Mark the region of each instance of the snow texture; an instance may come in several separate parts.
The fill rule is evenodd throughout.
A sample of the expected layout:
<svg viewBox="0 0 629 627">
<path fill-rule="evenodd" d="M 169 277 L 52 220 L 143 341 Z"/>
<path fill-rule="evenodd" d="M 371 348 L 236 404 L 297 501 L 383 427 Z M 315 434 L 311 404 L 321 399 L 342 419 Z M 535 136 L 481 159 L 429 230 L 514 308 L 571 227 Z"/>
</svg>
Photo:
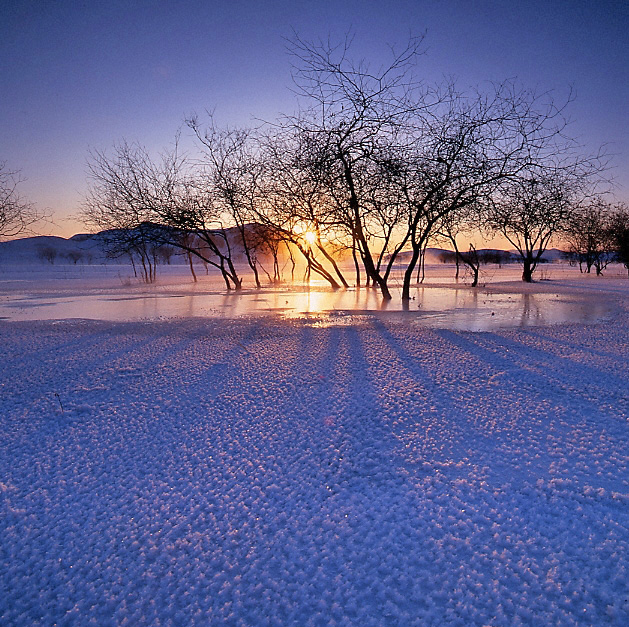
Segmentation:
<svg viewBox="0 0 629 627">
<path fill-rule="evenodd" d="M 424 328 L 395 319 L 362 317 L 349 324 L 330 324 L 318 318 L 197 319 L 143 322 L 55 321 L 1 322 L 0 427 L 0 624 L 5 625 L 605 625 L 629 625 L 629 375 L 628 281 L 603 279 L 587 288 L 618 299 L 618 312 L 605 323 L 502 329 L 487 334 Z"/>
</svg>

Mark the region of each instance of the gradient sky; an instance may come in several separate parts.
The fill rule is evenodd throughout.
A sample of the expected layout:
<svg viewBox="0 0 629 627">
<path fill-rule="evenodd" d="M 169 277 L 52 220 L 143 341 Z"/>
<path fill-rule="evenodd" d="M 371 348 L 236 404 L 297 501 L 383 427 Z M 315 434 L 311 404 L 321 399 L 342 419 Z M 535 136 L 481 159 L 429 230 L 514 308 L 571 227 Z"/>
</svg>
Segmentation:
<svg viewBox="0 0 629 627">
<path fill-rule="evenodd" d="M 86 229 L 70 217 L 78 211 L 85 188 L 86 157 L 89 149 L 106 149 L 120 139 L 135 140 L 155 151 L 169 144 L 187 115 L 213 109 L 219 123 L 251 125 L 253 118 L 271 119 L 295 109 L 285 38 L 295 30 L 305 38 L 341 38 L 350 29 L 355 33 L 354 56 L 377 62 L 388 54 L 387 44 L 403 45 L 409 34 L 426 33 L 425 50 L 416 74 L 432 83 L 453 75 L 463 87 L 512 77 L 540 90 L 554 90 L 559 101 L 573 88 L 577 99 L 571 106 L 572 132 L 590 153 L 604 143 L 613 154 L 619 199 L 629 201 L 629 4 L 624 0 L 465 1 L 413 0 L 219 1 L 127 1 L 0 0 L 0 157 L 27 179 L 20 188 L 26 197 L 54 214 L 54 225 L 45 228 L 46 233 L 67 236 Z"/>
</svg>

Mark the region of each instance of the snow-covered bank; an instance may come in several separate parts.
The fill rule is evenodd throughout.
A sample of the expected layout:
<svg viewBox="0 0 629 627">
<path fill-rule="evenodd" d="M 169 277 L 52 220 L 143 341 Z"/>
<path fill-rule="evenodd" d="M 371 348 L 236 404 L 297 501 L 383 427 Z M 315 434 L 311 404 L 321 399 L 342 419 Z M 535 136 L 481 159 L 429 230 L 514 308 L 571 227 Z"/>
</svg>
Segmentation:
<svg viewBox="0 0 629 627">
<path fill-rule="evenodd" d="M 0 322 L 3 351 L 0 384 L 0 621 L 3 625 L 58 624 L 410 625 L 627 624 L 629 620 L 629 425 L 629 318 L 621 282 L 612 282 L 624 297 L 615 316 L 604 324 L 578 324 L 472 333 L 422 328 L 387 318 L 365 318 L 352 324 L 323 326 L 315 319 L 196 319 L 160 322 Z"/>
</svg>

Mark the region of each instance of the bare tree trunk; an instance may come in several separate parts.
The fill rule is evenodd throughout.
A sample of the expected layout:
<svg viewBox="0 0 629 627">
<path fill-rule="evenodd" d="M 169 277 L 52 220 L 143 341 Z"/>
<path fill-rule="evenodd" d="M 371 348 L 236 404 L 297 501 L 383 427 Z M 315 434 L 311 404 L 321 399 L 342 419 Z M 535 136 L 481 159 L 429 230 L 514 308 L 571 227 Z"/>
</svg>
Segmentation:
<svg viewBox="0 0 629 627">
<path fill-rule="evenodd" d="M 473 279 L 471 287 L 477 287 L 479 278 L 480 261 L 476 250 L 473 244 L 470 243 L 468 255 L 465 257 L 461 254 L 456 241 L 456 237 L 448 236 L 455 250 L 455 257 L 457 261 L 457 279 L 459 272 L 459 264 L 461 260 L 472 271 Z"/>
<path fill-rule="evenodd" d="M 186 251 L 186 255 L 188 260 L 191 273 L 193 277 L 194 282 L 197 282 L 197 277 L 195 272 L 191 253 L 188 251 Z"/>
<path fill-rule="evenodd" d="M 470 255 L 474 255 L 474 259 L 471 259 L 468 265 L 471 269 L 473 273 L 473 278 L 472 287 L 477 287 L 479 278 L 480 261 L 476 250 L 473 244 L 470 243 Z"/>
<path fill-rule="evenodd" d="M 269 273 L 262 264 L 258 264 L 260 265 L 260 267 L 267 277 L 268 280 L 270 284 L 273 284 L 275 282 L 274 280 Z"/>
<path fill-rule="evenodd" d="M 328 253 L 322 245 L 319 238 L 317 244 L 317 246 L 324 256 L 332 266 L 342 284 L 345 288 L 349 287 L 347 282 L 340 270 L 337 264 L 330 254 Z"/>
<path fill-rule="evenodd" d="M 221 262 L 219 268 L 226 285 L 227 290 L 231 290 L 232 286 L 230 281 L 230 277 L 224 266 L 224 262 L 221 258 Z"/>
<path fill-rule="evenodd" d="M 227 263 L 228 265 L 230 278 L 234 285 L 234 290 L 240 290 L 242 287 L 242 279 L 239 278 L 236 271 L 232 261 L 231 256 L 227 258 Z"/>
<path fill-rule="evenodd" d="M 346 181 L 350 191 L 349 205 L 353 216 L 352 234 L 354 239 L 358 242 L 361 256 L 367 277 L 380 288 L 382 296 L 385 300 L 391 300 L 392 297 L 386 281 L 377 271 L 362 227 L 359 202 L 357 197 L 351 170 L 347 162 L 343 157 L 344 172 Z"/>
<path fill-rule="evenodd" d="M 425 261 L 427 245 L 427 240 L 421 249 L 419 263 L 416 280 L 417 284 L 423 283 L 425 276 Z"/>
<path fill-rule="evenodd" d="M 415 268 L 420 255 L 421 246 L 413 243 L 412 246 L 412 254 L 404 274 L 402 294 L 402 301 L 406 309 L 410 300 L 410 286 Z"/>
<path fill-rule="evenodd" d="M 250 246 L 246 236 L 246 227 L 238 218 L 237 222 L 237 226 L 241 239 L 246 258 L 249 266 L 254 274 L 254 278 L 255 284 L 257 288 L 261 288 L 261 285 L 257 268 L 257 264 L 251 253 Z"/>
<path fill-rule="evenodd" d="M 313 257 L 311 253 L 307 253 L 306 251 L 302 250 L 302 254 L 307 258 L 307 264 L 308 280 L 310 279 L 311 271 L 313 270 L 328 281 L 333 289 L 339 289 L 341 286 L 327 270 Z"/>
<path fill-rule="evenodd" d="M 254 275 L 255 284 L 257 288 L 261 288 L 261 284 L 257 267 L 257 263 L 253 263 L 253 265 L 250 264 L 251 269 L 252 268 Z"/>
<path fill-rule="evenodd" d="M 294 281 L 296 264 L 292 251 L 289 244 L 285 243 L 286 247 L 288 251 L 289 257 L 291 264 L 291 281 Z"/>
<path fill-rule="evenodd" d="M 148 278 L 148 274 L 146 265 L 146 261 L 144 255 L 140 256 L 142 268 L 142 277 L 144 282 L 147 283 L 149 282 Z"/>
<path fill-rule="evenodd" d="M 353 240 L 352 247 L 352 255 L 354 263 L 356 276 L 356 286 L 359 287 L 361 286 L 361 279 L 360 266 L 356 254 L 356 249 L 355 240 Z"/>
</svg>

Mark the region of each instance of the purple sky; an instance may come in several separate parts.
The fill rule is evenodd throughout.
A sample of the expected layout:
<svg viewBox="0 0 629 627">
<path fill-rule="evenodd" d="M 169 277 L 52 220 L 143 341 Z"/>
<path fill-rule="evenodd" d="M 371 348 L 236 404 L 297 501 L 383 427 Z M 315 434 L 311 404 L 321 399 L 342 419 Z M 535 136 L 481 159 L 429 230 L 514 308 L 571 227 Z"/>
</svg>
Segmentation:
<svg viewBox="0 0 629 627">
<path fill-rule="evenodd" d="M 426 32 L 425 51 L 416 73 L 430 83 L 452 75 L 465 87 L 491 80 L 518 78 L 522 84 L 542 90 L 554 89 L 559 100 L 573 87 L 577 98 L 570 109 L 573 133 L 590 152 L 605 143 L 614 157 L 619 199 L 629 200 L 629 41 L 629 4 L 623 0 L 441 1 L 437 0 L 287 1 L 92 1 L 0 0 L 0 157 L 27 179 L 21 191 L 41 208 L 53 211 L 55 223 L 47 232 L 67 236 L 85 228 L 68 217 L 77 212 L 85 186 L 85 161 L 89 148 L 107 148 L 120 139 L 136 140 L 155 151 L 170 143 L 186 115 L 212 108 L 219 122 L 246 125 L 255 117 L 269 119 L 295 108 L 284 38 L 294 29 L 305 38 L 342 37 L 350 28 L 355 34 L 354 56 L 378 62 L 388 53 L 387 43 L 402 45 L 410 35 Z"/>
</svg>

